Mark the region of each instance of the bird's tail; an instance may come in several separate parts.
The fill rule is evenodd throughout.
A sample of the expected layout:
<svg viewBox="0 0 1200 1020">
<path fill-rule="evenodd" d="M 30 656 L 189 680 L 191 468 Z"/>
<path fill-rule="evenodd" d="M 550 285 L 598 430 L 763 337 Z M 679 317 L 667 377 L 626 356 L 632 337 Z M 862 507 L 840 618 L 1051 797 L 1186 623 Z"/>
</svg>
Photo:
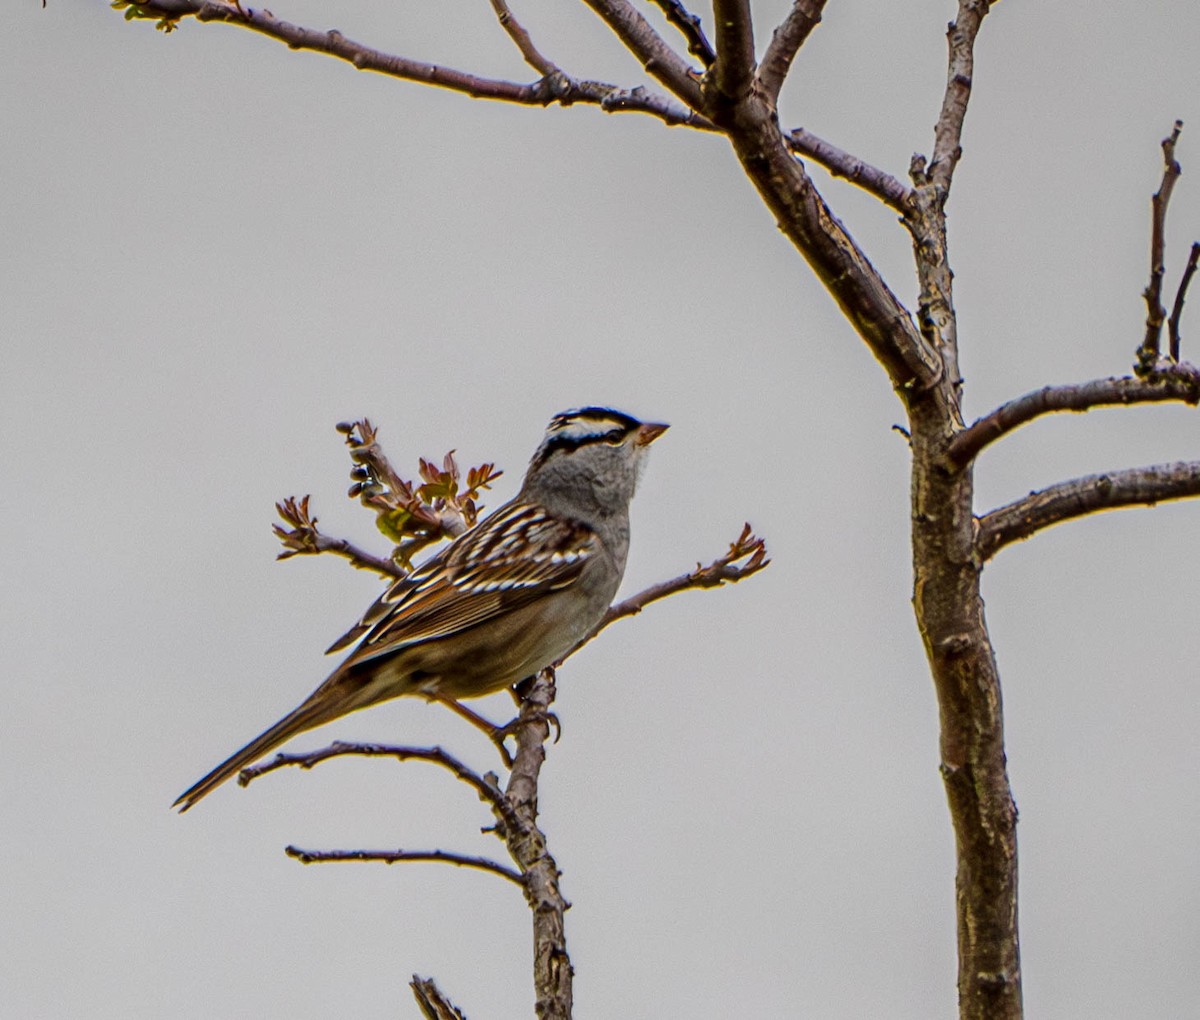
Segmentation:
<svg viewBox="0 0 1200 1020">
<path fill-rule="evenodd" d="M 181 814 L 230 777 L 294 736 L 317 726 L 341 713 L 331 712 L 326 699 L 311 698 L 297 708 L 219 765 L 183 793 L 171 807 L 180 807 Z"/>
</svg>

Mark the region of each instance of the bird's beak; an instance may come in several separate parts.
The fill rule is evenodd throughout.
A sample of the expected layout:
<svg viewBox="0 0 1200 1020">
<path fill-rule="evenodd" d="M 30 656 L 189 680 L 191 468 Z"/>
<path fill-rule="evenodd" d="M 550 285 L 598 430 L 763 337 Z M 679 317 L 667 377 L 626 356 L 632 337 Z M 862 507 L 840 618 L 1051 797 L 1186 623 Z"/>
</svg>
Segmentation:
<svg viewBox="0 0 1200 1020">
<path fill-rule="evenodd" d="M 635 440 L 635 444 L 642 447 L 647 446 L 664 433 L 670 426 L 665 423 L 642 423 L 636 431 Z"/>
</svg>

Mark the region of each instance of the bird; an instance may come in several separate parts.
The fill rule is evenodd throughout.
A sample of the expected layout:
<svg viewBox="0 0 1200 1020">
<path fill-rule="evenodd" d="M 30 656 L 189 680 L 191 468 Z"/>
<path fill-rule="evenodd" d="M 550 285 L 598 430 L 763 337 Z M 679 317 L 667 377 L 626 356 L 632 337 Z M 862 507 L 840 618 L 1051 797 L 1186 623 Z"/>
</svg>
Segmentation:
<svg viewBox="0 0 1200 1020">
<path fill-rule="evenodd" d="M 480 697 L 508 688 L 562 659 L 598 627 L 623 578 L 629 546 L 629 508 L 647 459 L 648 446 L 669 428 L 664 422 L 645 422 L 612 408 L 591 406 L 555 414 L 531 460 L 517 495 L 384 591 L 351 629 L 328 649 L 329 653 L 356 646 L 304 702 L 187 789 L 172 805 L 184 812 L 236 773 L 295 736 L 357 710 L 406 694 L 457 705 L 459 699 Z"/>
</svg>

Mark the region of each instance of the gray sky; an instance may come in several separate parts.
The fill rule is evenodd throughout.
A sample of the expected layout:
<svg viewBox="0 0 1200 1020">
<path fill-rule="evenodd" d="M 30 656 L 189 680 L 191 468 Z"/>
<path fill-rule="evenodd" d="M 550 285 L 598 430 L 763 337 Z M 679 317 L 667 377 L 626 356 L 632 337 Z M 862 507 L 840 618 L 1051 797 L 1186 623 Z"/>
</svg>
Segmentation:
<svg viewBox="0 0 1200 1020">
<path fill-rule="evenodd" d="M 579 1018 L 954 1015 L 953 841 L 937 769 L 936 704 L 909 605 L 908 458 L 885 377 L 776 229 L 723 142 L 632 116 L 502 107 L 369 75 L 232 28 L 186 23 L 168 38 L 95 2 L 29 0 L 8 10 L 0 37 L 0 332 L 0 504 L 7 543 L 1 606 L 3 881 L 0 885 L 0 987 L 13 1017 L 413 1016 L 408 975 L 431 974 L 475 1018 L 531 1016 L 529 922 L 519 894 L 488 875 L 435 866 L 298 866 L 283 846 L 499 850 L 481 805 L 439 770 L 353 761 L 223 789 L 182 819 L 167 809 L 182 788 L 300 701 L 333 666 L 320 655 L 377 593 L 379 583 L 330 557 L 274 563 L 273 500 L 310 491 L 323 527 L 384 549 L 367 513 L 344 497 L 348 462 L 333 423 L 369 414 L 397 466 L 447 450 L 506 467 L 491 505 L 510 497 L 551 413 L 595 402 L 670 421 L 636 502 L 627 592 L 719 555 L 747 518 L 768 538 L 775 564 L 744 586 L 680 596 L 613 630 L 561 671 L 559 709 L 565 732 L 544 773 L 541 817 L 565 876 Z M 1200 504 L 1090 517 L 1003 552 L 984 577 L 988 614 L 1004 681 L 1009 757 L 1020 820 L 1023 963 L 1029 1012 L 1046 1017 L 1194 1016 L 1194 964 L 1200 953 L 1198 628 Z M 1177 116 L 1188 122 L 1169 227 L 1168 286 L 1200 229 L 1200 7 L 1190 3 L 1006 3 L 986 21 L 950 220 L 969 414 L 1034 387 L 1126 371 L 1142 330 L 1149 201 L 1161 171 L 1158 143 Z M 944 31 L 953 3 L 833 2 L 789 82 L 782 115 L 901 175 L 913 150 L 928 151 L 944 78 Z M 1163 407 L 1041 421 L 982 456 L 978 510 L 1078 473 L 1200 456 L 1195 410 Z M 524 80 L 530 77 L 483 2 L 336 5 L 279 0 L 276 15 L 423 59 Z M 481 768 L 495 767 L 490 747 L 442 709 L 403 699 L 297 739 L 296 749 L 338 738 L 444 744 Z M 638 69 L 584 8 L 541 1 L 516 5 L 543 48 L 572 74 L 636 84 Z M 817 172 L 835 209 L 907 303 L 916 291 L 906 235 L 884 207 Z M 1185 352 L 1200 358 L 1200 293 L 1184 325 Z M 760 43 L 787 4 L 756 4 Z"/>
</svg>

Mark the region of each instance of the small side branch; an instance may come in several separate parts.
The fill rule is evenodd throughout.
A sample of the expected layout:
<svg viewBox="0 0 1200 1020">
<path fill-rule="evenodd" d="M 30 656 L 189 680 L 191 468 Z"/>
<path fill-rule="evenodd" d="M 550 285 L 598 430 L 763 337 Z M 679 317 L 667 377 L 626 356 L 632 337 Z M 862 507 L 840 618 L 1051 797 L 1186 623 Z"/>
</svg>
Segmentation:
<svg viewBox="0 0 1200 1020">
<path fill-rule="evenodd" d="M 845 179 L 877 197 L 887 205 L 903 215 L 911 208 L 912 190 L 893 176 L 801 128 L 797 128 L 787 133 L 785 137 L 789 147 L 793 152 L 812 159 L 829 171 L 832 176 Z"/>
<path fill-rule="evenodd" d="M 792 8 L 781 24 L 775 29 L 757 73 L 758 84 L 762 92 L 772 103 L 776 102 L 796 55 L 814 29 L 821 22 L 826 0 L 794 0 Z"/>
<path fill-rule="evenodd" d="M 1200 460 L 1143 467 L 1082 477 L 1051 486 L 991 512 L 977 521 L 976 552 L 980 561 L 987 561 L 1006 545 L 1026 539 L 1039 531 L 1065 521 L 1101 511 L 1131 506 L 1150 506 L 1160 502 L 1200 496 Z"/>
<path fill-rule="evenodd" d="M 1064 411 L 1085 412 L 1095 407 L 1169 401 L 1177 401 L 1196 406 L 1200 401 L 1200 369 L 1190 364 L 1178 364 L 1144 377 L 1113 377 L 1075 384 L 1044 387 L 1003 404 L 958 434 L 949 445 L 948 456 L 956 467 L 964 467 L 991 443 L 1042 415 Z"/>
<path fill-rule="evenodd" d="M 1188 287 L 1200 261 L 1200 242 L 1194 242 L 1191 248 L 1188 260 L 1177 291 L 1169 321 L 1169 329 L 1170 357 L 1172 361 L 1179 362 L 1180 358 L 1181 338 L 1180 326 L 1184 304 Z"/>
<path fill-rule="evenodd" d="M 727 583 L 735 583 L 764 569 L 770 562 L 764 540 L 753 534 L 751 527 L 747 522 L 738 539 L 731 543 L 728 553 L 705 567 L 698 564 L 694 571 L 652 586 L 610 608 L 594 632 L 570 653 L 571 655 L 612 623 L 620 619 L 640 613 L 649 604 L 685 590 L 717 587 Z"/>
<path fill-rule="evenodd" d="M 1143 295 L 1147 306 L 1147 313 L 1145 337 L 1138 353 L 1138 363 L 1147 371 L 1158 362 L 1161 332 L 1166 315 L 1161 299 L 1163 278 L 1165 273 L 1165 229 L 1167 209 L 1174 186 L 1181 174 L 1181 166 L 1175 158 L 1175 149 L 1183 124 L 1177 119 L 1170 135 L 1161 142 L 1165 169 L 1159 189 L 1152 197 L 1150 276 L 1148 285 Z"/>
<path fill-rule="evenodd" d="M 949 52 L 947 83 L 941 110 L 935 129 L 935 144 L 928 170 L 929 181 L 942 189 L 944 200 L 950 189 L 954 171 L 962 154 L 961 142 L 963 126 L 973 82 L 974 58 L 974 45 L 983 20 L 990 8 L 990 0 L 959 0 L 956 20 L 950 24 L 947 33 Z"/>
<path fill-rule="evenodd" d="M 717 57 L 712 69 L 715 88 L 723 102 L 738 103 L 749 93 L 755 75 L 755 57 L 752 19 L 749 0 L 713 0 Z"/>
<path fill-rule="evenodd" d="M 501 26 L 516 46 L 527 64 L 544 76 L 561 74 L 560 68 L 539 52 L 528 32 L 515 17 L 505 0 L 491 0 L 491 4 Z"/>
<path fill-rule="evenodd" d="M 359 548 L 347 540 L 324 535 L 317 527 L 318 519 L 310 515 L 309 508 L 310 496 L 300 498 L 288 497 L 276 504 L 278 515 L 292 527 L 284 528 L 277 524 L 272 525 L 273 531 L 286 549 L 276 557 L 281 560 L 298 555 L 313 555 L 323 553 L 332 553 L 348 559 L 355 568 L 370 570 L 386 577 L 397 578 L 405 576 L 405 572 L 395 561 L 375 556 Z"/>
<path fill-rule="evenodd" d="M 286 854 L 304 864 L 332 862 L 380 862 L 390 864 L 405 862 L 438 862 L 486 871 L 502 876 L 522 888 L 526 885 L 523 876 L 514 870 L 488 858 L 464 855 L 440 850 L 422 851 L 407 851 L 400 849 L 393 851 L 347 850 L 308 850 L 289 845 L 285 850 Z"/>
<path fill-rule="evenodd" d="M 277 754 L 273 759 L 253 765 L 241 771 L 238 778 L 239 785 L 245 786 L 261 776 L 281 768 L 296 767 L 306 770 L 333 758 L 351 756 L 392 758 L 398 761 L 418 760 L 433 763 L 449 771 L 458 779 L 474 789 L 481 800 L 488 804 L 497 815 L 500 822 L 516 831 L 521 829 L 523 825 L 494 781 L 474 771 L 457 758 L 438 746 L 421 747 L 339 742 L 314 751 L 292 754 Z"/>
<path fill-rule="evenodd" d="M 419 1007 L 426 1020 L 466 1020 L 465 1016 L 440 990 L 432 978 L 422 978 L 414 974 L 410 986 Z"/>
<path fill-rule="evenodd" d="M 680 0 L 653 0 L 663 12 L 668 22 L 682 34 L 688 45 L 688 52 L 695 57 L 706 69 L 715 62 L 716 55 L 704 32 L 700 17 L 690 12 Z"/>
</svg>

